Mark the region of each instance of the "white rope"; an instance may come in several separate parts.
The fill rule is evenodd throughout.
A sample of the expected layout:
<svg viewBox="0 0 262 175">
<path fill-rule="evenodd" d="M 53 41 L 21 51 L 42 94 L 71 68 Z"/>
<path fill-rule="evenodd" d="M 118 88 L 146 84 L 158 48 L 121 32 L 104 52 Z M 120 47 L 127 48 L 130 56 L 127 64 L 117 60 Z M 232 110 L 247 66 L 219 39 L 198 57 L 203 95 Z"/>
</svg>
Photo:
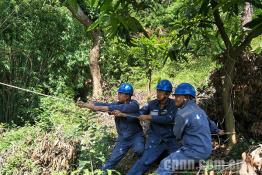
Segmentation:
<svg viewBox="0 0 262 175">
<path fill-rule="evenodd" d="M 232 164 L 218 165 L 217 165 L 213 168 L 222 167 L 227 167 L 221 170 L 219 170 L 218 174 L 224 172 L 224 171 L 229 169 L 234 166 L 239 165 L 243 163 L 243 161 L 240 162 Z M 203 165 L 201 164 L 199 168 L 199 171 L 195 174 L 198 175 L 200 174 L 202 170 L 204 170 L 210 166 L 206 165 Z"/>
<path fill-rule="evenodd" d="M 71 102 L 72 102 L 71 100 L 63 98 L 61 98 L 54 96 L 48 95 L 38 92 L 27 89 L 12 85 L 0 82 L 0 86 L 1 85 L 12 88 L 20 90 L 31 93 L 46 97 L 47 97 L 58 100 L 62 101 Z"/>
<path fill-rule="evenodd" d="M 225 171 L 226 170 L 227 170 L 234 166 L 239 165 L 243 163 L 243 161 L 233 164 L 229 164 L 228 167 L 223 169 L 218 172 L 218 174 L 219 174 Z"/>
<path fill-rule="evenodd" d="M 1 85 L 12 88 L 20 90 L 31 93 L 39 95 L 46 97 L 47 97 L 57 100 L 68 102 L 73 103 L 72 100 L 63 98 L 61 98 L 54 96 L 48 95 L 34 91 L 27 89 L 12 85 L 0 82 L 0 86 Z M 124 113 L 128 116 L 133 118 L 137 118 L 139 116 L 137 115 L 127 113 Z M 100 112 L 104 112 L 102 111 L 97 111 Z"/>
<path fill-rule="evenodd" d="M 237 132 L 225 132 L 220 136 L 227 135 L 235 134 Z M 220 135 L 218 134 L 210 134 L 215 136 L 216 135 Z"/>
</svg>

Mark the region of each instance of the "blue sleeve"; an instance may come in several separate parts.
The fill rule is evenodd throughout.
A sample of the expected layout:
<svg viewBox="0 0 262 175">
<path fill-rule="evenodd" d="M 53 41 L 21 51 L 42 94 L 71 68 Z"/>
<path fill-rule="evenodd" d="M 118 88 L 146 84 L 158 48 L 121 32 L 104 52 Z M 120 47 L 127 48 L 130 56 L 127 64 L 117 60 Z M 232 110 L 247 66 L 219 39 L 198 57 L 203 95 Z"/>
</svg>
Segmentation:
<svg viewBox="0 0 262 175">
<path fill-rule="evenodd" d="M 134 102 L 131 102 L 127 104 L 123 104 L 113 103 L 108 106 L 109 107 L 109 111 L 119 110 L 120 112 L 125 113 L 135 113 L 139 111 L 139 105 L 138 103 L 133 101 Z"/>
<path fill-rule="evenodd" d="M 220 130 L 217 126 L 214 121 L 209 118 L 208 117 L 209 125 L 211 133 L 216 134 L 218 134 Z"/>
<path fill-rule="evenodd" d="M 146 104 L 139 110 L 139 114 L 142 115 L 148 115 L 150 112 L 150 106 L 148 102 L 147 104 Z"/>
<path fill-rule="evenodd" d="M 128 113 L 126 117 L 128 121 L 134 121 L 139 119 L 137 117 L 139 116 L 139 112 L 135 113 Z"/>
<path fill-rule="evenodd" d="M 169 110 L 171 111 L 167 113 L 169 114 L 158 116 L 160 115 L 152 115 L 152 119 L 151 121 L 156 123 L 165 124 L 174 124 L 176 114 L 177 110 L 174 106 L 174 108 Z"/>
<path fill-rule="evenodd" d="M 97 106 L 109 106 L 110 104 L 110 103 L 96 102 L 94 102 L 94 105 Z"/>
<path fill-rule="evenodd" d="M 179 115 L 177 115 L 175 119 L 175 124 L 173 129 L 174 133 L 175 136 L 177 140 L 181 140 L 183 135 L 184 130 L 188 123 L 188 119 L 186 119 L 183 117 Z"/>
</svg>

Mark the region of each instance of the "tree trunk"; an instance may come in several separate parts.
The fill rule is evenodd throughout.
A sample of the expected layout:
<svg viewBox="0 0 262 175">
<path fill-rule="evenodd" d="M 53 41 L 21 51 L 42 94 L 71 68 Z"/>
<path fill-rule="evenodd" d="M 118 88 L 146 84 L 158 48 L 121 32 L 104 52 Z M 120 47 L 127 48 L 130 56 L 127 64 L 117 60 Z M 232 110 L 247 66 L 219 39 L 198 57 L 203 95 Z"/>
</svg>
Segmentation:
<svg viewBox="0 0 262 175">
<path fill-rule="evenodd" d="M 237 142 L 235 130 L 235 121 L 232 104 L 232 94 L 231 94 L 233 86 L 234 71 L 235 63 L 236 58 L 235 58 L 234 54 L 228 54 L 224 56 L 226 57 L 225 58 L 224 71 L 225 75 L 223 83 L 223 90 L 222 94 L 223 108 L 225 116 L 225 120 L 226 130 L 228 132 L 232 132 L 232 135 L 230 135 L 229 146 L 231 146 Z"/>
<path fill-rule="evenodd" d="M 211 5 L 213 10 L 213 14 L 215 21 L 215 23 L 227 49 L 225 50 L 224 55 L 224 59 L 225 59 L 223 67 L 225 75 L 223 85 L 222 100 L 224 113 L 225 117 L 226 131 L 231 132 L 233 133 L 230 138 L 229 142 L 229 146 L 231 146 L 237 142 L 235 130 L 235 122 L 232 105 L 231 93 L 233 85 L 234 71 L 235 64 L 237 57 L 235 50 L 226 32 L 223 21 L 222 20 L 219 13 L 219 9 L 217 7 L 218 3 L 214 0 L 211 0 Z"/>
<path fill-rule="evenodd" d="M 244 11 L 242 18 L 242 26 L 243 26 L 252 20 L 252 16 L 253 10 L 252 6 L 249 2 L 245 2 Z"/>
<path fill-rule="evenodd" d="M 149 69 L 147 74 L 148 78 L 148 90 L 149 94 L 151 94 L 151 90 L 152 76 L 152 69 Z"/>
<path fill-rule="evenodd" d="M 92 30 L 91 32 L 93 39 L 93 45 L 89 53 L 89 63 L 90 71 L 92 76 L 93 84 L 93 98 L 97 98 L 101 96 L 102 94 L 102 83 L 101 79 L 100 67 L 98 62 L 100 54 L 101 34 L 101 32 L 97 30 Z M 78 4 L 77 1 L 68 1 L 68 3 L 66 5 L 67 7 L 71 12 L 74 17 L 84 25 L 88 27 L 89 26 L 93 23 L 91 19 L 86 15 L 82 9 Z"/>
<path fill-rule="evenodd" d="M 93 45 L 91 49 L 89 55 L 90 59 L 89 68 L 90 66 L 90 71 L 92 76 L 93 84 L 93 98 L 97 98 L 101 96 L 102 94 L 101 76 L 100 69 L 98 61 L 100 56 L 100 52 L 101 36 L 101 32 L 95 30 L 91 32 L 94 40 L 93 43 Z"/>
</svg>

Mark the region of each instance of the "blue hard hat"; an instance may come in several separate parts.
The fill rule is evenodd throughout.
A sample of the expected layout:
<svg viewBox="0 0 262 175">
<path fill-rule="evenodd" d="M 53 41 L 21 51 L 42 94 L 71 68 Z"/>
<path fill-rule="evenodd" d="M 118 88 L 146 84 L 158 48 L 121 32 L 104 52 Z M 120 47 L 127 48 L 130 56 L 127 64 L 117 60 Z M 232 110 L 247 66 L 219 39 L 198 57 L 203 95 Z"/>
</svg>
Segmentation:
<svg viewBox="0 0 262 175">
<path fill-rule="evenodd" d="M 128 95 L 133 95 L 133 90 L 134 92 L 132 85 L 128 83 L 122 83 L 119 87 L 117 92 L 119 93 L 130 94 Z"/>
<path fill-rule="evenodd" d="M 191 84 L 187 83 L 183 83 L 179 84 L 176 88 L 175 91 L 172 95 L 191 95 L 193 97 L 197 96 L 196 95 L 196 91 L 195 89 Z"/>
<path fill-rule="evenodd" d="M 172 85 L 170 81 L 168 80 L 162 80 L 157 84 L 157 88 L 156 86 L 157 90 L 169 92 L 172 92 Z"/>
</svg>

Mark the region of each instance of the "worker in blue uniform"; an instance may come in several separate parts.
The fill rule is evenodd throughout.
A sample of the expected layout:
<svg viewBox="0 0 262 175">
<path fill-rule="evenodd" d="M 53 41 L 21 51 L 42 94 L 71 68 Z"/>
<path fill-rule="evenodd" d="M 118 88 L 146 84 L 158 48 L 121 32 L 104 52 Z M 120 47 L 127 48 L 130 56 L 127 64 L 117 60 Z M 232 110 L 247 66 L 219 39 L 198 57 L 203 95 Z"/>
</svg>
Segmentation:
<svg viewBox="0 0 262 175">
<path fill-rule="evenodd" d="M 115 116 L 115 122 L 118 135 L 117 141 L 112 153 L 110 157 L 103 166 L 102 169 L 104 171 L 115 168 L 115 167 L 126 154 L 130 148 L 134 151 L 136 155 L 140 157 L 144 150 L 144 136 L 142 127 L 139 120 L 135 116 L 139 116 L 139 105 L 137 101 L 131 99 L 134 90 L 131 84 L 127 83 L 122 83 L 118 89 L 118 101 L 111 103 L 103 103 L 97 102 L 95 103 L 91 102 L 87 103 L 79 102 L 77 106 L 84 108 L 88 108 L 95 111 L 109 112 L 111 114 Z"/>
<path fill-rule="evenodd" d="M 175 101 L 178 108 L 175 119 L 174 131 L 174 135 L 177 141 L 177 142 L 181 143 L 181 147 L 176 151 L 170 154 L 169 156 L 162 160 L 156 172 L 157 174 L 162 175 L 169 175 L 174 174 L 174 172 L 182 167 L 193 166 L 188 164 L 199 162 L 198 161 L 207 159 L 210 155 L 212 151 L 211 136 L 211 130 L 218 132 L 214 125 L 214 123 L 210 122 L 205 112 L 195 103 L 196 91 L 192 85 L 188 83 L 183 83 L 178 85 L 173 95 L 175 95 Z"/>
<path fill-rule="evenodd" d="M 175 105 L 175 101 L 169 98 L 172 91 L 172 84 L 167 80 L 161 80 L 157 85 L 156 90 L 157 88 L 157 99 L 151 101 L 139 110 L 141 115 L 138 118 L 142 121 L 150 121 L 150 124 L 147 135 L 148 135 L 147 140 L 145 147 L 145 150 L 142 156 L 131 168 L 128 173 L 130 175 L 138 175 L 143 174 L 149 170 L 150 166 L 160 158 L 163 153 L 169 154 L 175 151 L 178 147 L 173 131 L 174 119 L 177 109 Z"/>
</svg>

